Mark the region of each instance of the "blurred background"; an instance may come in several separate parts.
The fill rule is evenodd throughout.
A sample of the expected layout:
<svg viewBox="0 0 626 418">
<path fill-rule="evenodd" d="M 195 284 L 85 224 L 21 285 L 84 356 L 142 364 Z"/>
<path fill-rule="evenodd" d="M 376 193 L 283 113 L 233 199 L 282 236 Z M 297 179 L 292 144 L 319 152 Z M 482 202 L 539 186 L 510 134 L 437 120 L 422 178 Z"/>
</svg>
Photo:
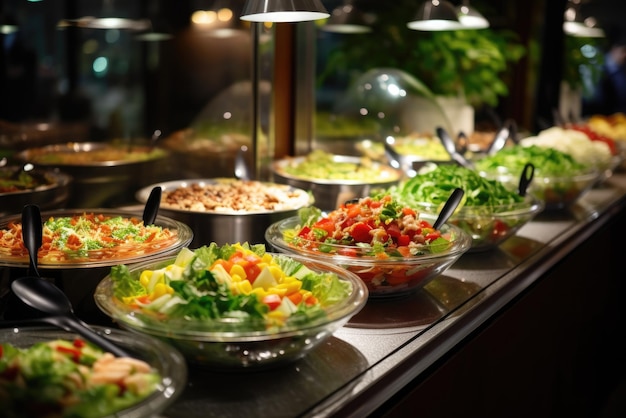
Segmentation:
<svg viewBox="0 0 626 418">
<path fill-rule="evenodd" d="M 0 64 L 0 146 L 8 153 L 12 147 L 71 140 L 142 140 L 159 130 L 165 139 L 183 141 L 201 136 L 211 141 L 244 141 L 251 136 L 263 138 L 273 156 L 297 152 L 324 138 L 353 137 L 381 131 L 381 113 L 387 112 L 384 129 L 399 131 L 426 130 L 435 98 L 452 121 L 451 129 L 494 130 L 507 118 L 513 118 L 523 130 L 531 132 L 553 125 L 555 109 L 569 118 L 585 118 L 580 102 L 593 89 L 607 44 L 606 36 L 572 36 L 563 31 L 564 11 L 574 4 L 583 14 L 595 17 L 599 28 L 618 27 L 626 22 L 623 0 L 472 0 L 470 4 L 488 20 L 488 29 L 429 32 L 409 29 L 406 23 L 415 15 L 419 1 L 399 0 L 390 4 L 376 0 L 323 0 L 329 13 L 346 6 L 358 9 L 367 29 L 356 33 L 338 32 L 330 28 L 331 19 L 299 23 L 252 23 L 239 20 L 245 0 L 135 0 L 0 0 L 1 35 Z M 402 105 L 402 115 L 395 114 L 389 97 L 375 98 L 382 111 L 368 118 L 354 117 L 366 99 L 357 95 L 360 83 L 382 69 L 400 70 L 401 84 L 411 85 L 407 99 Z M 99 17 L 126 19 L 105 22 Z M 468 105 L 472 113 L 459 116 Z"/>
</svg>

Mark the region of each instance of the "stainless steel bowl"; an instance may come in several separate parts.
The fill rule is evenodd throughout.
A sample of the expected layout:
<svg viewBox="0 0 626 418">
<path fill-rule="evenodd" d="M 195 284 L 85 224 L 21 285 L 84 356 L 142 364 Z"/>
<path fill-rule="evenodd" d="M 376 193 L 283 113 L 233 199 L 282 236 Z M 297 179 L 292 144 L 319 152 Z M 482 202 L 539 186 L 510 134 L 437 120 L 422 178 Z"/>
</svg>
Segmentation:
<svg viewBox="0 0 626 418">
<path fill-rule="evenodd" d="M 165 163 L 168 153 L 160 149 L 153 149 L 147 146 L 120 146 L 106 143 L 88 142 L 75 142 L 28 149 L 21 152 L 15 156 L 19 161 L 31 163 L 37 167 L 46 169 L 57 168 L 73 177 L 67 207 L 89 208 L 102 207 L 113 207 L 132 201 L 134 193 L 137 189 L 165 178 L 167 166 Z M 121 153 L 137 153 L 139 159 L 120 158 L 117 154 Z M 102 154 L 111 150 L 111 158 L 102 159 Z"/>
<path fill-rule="evenodd" d="M 136 193 L 136 197 L 139 202 L 145 204 L 152 188 L 158 186 L 162 188 L 163 197 L 159 212 L 165 216 L 175 219 L 187 225 L 192 229 L 194 236 L 190 246 L 195 248 L 213 242 L 220 245 L 239 242 L 260 243 L 265 243 L 265 231 L 271 224 L 285 218 L 295 216 L 300 208 L 313 204 L 313 198 L 306 191 L 291 186 L 267 182 L 259 182 L 259 187 L 279 188 L 296 194 L 300 197 L 294 201 L 294 205 L 277 210 L 253 211 L 241 211 L 189 209 L 183 209 L 169 205 L 164 201 L 168 193 L 180 188 L 195 184 L 203 186 L 212 185 L 221 182 L 242 182 L 238 179 L 212 178 L 210 179 L 191 179 L 170 181 L 151 185 L 140 190 Z M 241 198 L 246 199 L 247 195 Z"/>
<path fill-rule="evenodd" d="M 55 209 L 64 206 L 69 197 L 72 177 L 56 169 L 33 169 L 28 173 L 37 178 L 38 185 L 32 188 L 0 193 L 0 216 L 21 213 L 23 207 L 27 204 L 36 204 L 42 209 Z M 20 166 L 5 166 L 0 168 L 0 178 L 4 178 L 12 175 L 23 168 Z"/>
<path fill-rule="evenodd" d="M 287 172 L 285 168 L 297 166 L 306 160 L 307 156 L 285 158 L 274 162 L 272 166 L 273 177 L 276 182 L 290 185 L 311 192 L 315 200 L 315 206 L 326 211 L 335 210 L 339 205 L 348 200 L 369 195 L 374 189 L 385 189 L 399 182 L 402 177 L 401 171 L 384 164 L 360 157 L 352 156 L 334 155 L 332 160 L 338 163 L 353 163 L 358 170 L 362 170 L 368 176 L 361 179 L 335 179 L 330 175 L 321 174 L 317 177 L 309 177 L 293 175 Z M 372 172 L 377 173 L 376 178 L 371 177 Z"/>
</svg>

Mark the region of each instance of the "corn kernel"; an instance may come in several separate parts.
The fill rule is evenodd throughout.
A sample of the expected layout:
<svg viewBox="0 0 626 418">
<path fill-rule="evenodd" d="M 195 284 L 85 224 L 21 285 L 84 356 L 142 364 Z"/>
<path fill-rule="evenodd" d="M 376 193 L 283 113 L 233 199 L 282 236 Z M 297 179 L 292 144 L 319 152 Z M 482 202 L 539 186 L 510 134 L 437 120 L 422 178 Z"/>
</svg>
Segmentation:
<svg viewBox="0 0 626 418">
<path fill-rule="evenodd" d="M 251 293 L 252 291 L 252 287 L 251 283 L 247 280 L 244 280 L 236 283 L 235 282 L 235 286 L 239 292 L 239 293 L 247 295 Z"/>
<path fill-rule="evenodd" d="M 149 283 L 153 272 L 149 270 L 143 270 L 140 276 L 140 284 L 144 287 L 146 287 Z"/>
<path fill-rule="evenodd" d="M 231 268 L 229 273 L 231 277 L 236 275 L 240 277 L 242 279 L 247 279 L 247 275 L 244 269 L 241 265 L 237 264 L 234 264 Z"/>
</svg>

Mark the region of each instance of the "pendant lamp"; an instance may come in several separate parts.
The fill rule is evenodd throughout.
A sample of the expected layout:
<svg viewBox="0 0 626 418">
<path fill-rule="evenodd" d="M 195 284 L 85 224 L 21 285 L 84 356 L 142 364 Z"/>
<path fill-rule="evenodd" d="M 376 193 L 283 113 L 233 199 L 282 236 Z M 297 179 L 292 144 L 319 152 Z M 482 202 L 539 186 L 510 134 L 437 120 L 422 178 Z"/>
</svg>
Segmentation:
<svg viewBox="0 0 626 418">
<path fill-rule="evenodd" d="M 564 13 L 563 30 L 565 34 L 576 37 L 585 37 L 600 38 L 605 36 L 604 30 L 600 28 L 596 19 L 592 16 L 587 16 L 582 13 L 580 0 L 570 0 Z"/>
<path fill-rule="evenodd" d="M 254 22 L 298 22 L 311 21 L 328 18 L 330 15 L 321 2 L 321 0 L 247 0 L 244 6 L 241 17 L 242 20 Z"/>
<path fill-rule="evenodd" d="M 456 9 L 451 3 L 445 0 L 430 0 L 423 3 L 420 7 L 414 20 L 407 23 L 408 28 L 415 30 L 428 31 L 434 31 L 455 30 L 464 29 L 463 25 L 459 22 Z"/>
<path fill-rule="evenodd" d="M 330 17 L 321 28 L 323 31 L 329 32 L 347 34 L 368 33 L 372 31 L 371 24 L 375 22 L 376 17 L 374 15 L 365 13 L 355 6 L 352 2 L 349 1 L 333 9 Z"/>
<path fill-rule="evenodd" d="M 487 19 L 479 12 L 474 8 L 469 5 L 469 1 L 464 0 L 462 5 L 456 7 L 459 23 L 460 21 L 461 25 L 467 29 L 483 29 L 489 27 L 489 23 Z"/>
</svg>

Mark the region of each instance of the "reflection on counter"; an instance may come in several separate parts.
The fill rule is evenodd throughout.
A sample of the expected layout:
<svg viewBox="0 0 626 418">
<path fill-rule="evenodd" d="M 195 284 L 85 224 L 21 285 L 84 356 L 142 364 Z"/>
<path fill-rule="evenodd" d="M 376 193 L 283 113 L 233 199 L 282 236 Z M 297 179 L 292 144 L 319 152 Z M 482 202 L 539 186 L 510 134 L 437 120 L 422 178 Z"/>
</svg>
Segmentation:
<svg viewBox="0 0 626 418">
<path fill-rule="evenodd" d="M 348 395 L 360 379 L 352 377 L 362 375 L 368 368 L 367 359 L 351 345 L 332 336 L 302 359 L 277 368 L 255 372 L 252 378 L 246 378 L 251 374 L 211 372 L 195 368 L 190 371 L 188 384 L 181 398 L 176 405 L 168 410 L 165 415 L 170 418 L 195 416 L 201 409 L 203 417 L 237 418 L 265 416 L 300 416 L 309 411 L 310 406 L 331 395 Z"/>
</svg>

